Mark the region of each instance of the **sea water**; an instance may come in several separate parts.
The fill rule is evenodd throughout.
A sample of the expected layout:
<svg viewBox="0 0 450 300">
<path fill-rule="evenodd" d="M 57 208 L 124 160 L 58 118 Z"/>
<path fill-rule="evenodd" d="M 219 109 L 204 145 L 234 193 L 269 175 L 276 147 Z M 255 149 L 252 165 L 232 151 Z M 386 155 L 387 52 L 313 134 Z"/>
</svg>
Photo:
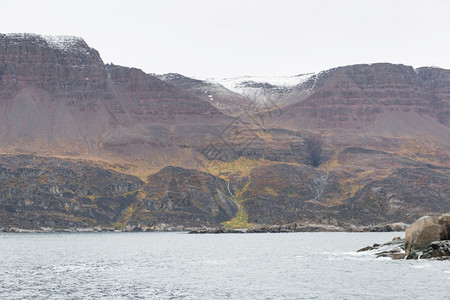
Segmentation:
<svg viewBox="0 0 450 300">
<path fill-rule="evenodd" d="M 386 242 L 404 233 L 338 233 L 214 234 L 194 235 L 183 233 L 154 233 L 100 233 L 0 234 L 0 299 L 392 299 L 400 297 L 404 299 L 448 299 L 450 295 L 450 261 L 404 260 L 376 259 L 371 253 L 355 252 L 359 248 L 376 243 Z"/>
</svg>

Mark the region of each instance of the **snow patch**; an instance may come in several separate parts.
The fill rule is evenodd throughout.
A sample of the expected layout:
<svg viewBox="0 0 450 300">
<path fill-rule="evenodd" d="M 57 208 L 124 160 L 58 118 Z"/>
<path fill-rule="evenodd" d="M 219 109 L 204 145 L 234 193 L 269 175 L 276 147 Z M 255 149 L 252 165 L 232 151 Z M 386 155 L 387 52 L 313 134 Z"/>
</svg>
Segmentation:
<svg viewBox="0 0 450 300">
<path fill-rule="evenodd" d="M 5 35 L 10 38 L 16 39 L 19 41 L 26 39 L 33 38 L 39 40 L 44 40 L 50 47 L 61 50 L 65 51 L 69 49 L 76 48 L 80 48 L 79 45 L 80 43 L 85 44 L 83 39 L 79 37 L 62 35 L 58 36 L 46 35 L 42 35 L 30 33 L 10 33 Z"/>
<path fill-rule="evenodd" d="M 236 92 L 240 92 L 242 88 L 246 87 L 246 84 L 250 82 L 253 83 L 262 84 L 266 83 L 278 87 L 293 87 L 301 84 L 305 82 L 310 78 L 316 74 L 314 73 L 310 73 L 293 76 L 279 76 L 275 77 L 253 76 L 247 76 L 228 78 L 211 78 L 203 79 L 211 83 L 221 84 L 228 89 Z"/>
<path fill-rule="evenodd" d="M 73 36 L 53 36 L 45 35 L 41 37 L 52 47 L 61 50 L 65 51 L 81 42 L 84 42 L 82 38 L 77 37 Z"/>
</svg>

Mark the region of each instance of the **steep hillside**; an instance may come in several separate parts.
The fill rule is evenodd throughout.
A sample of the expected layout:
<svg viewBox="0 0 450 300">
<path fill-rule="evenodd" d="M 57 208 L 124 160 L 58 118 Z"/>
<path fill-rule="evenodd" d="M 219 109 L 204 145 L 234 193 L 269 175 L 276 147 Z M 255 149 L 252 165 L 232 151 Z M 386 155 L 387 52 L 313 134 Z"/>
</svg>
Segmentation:
<svg viewBox="0 0 450 300">
<path fill-rule="evenodd" d="M 95 227 L 100 226 L 104 228 L 121 229 L 128 227 L 150 228 L 165 223 L 174 226 L 181 225 L 186 226 L 217 225 L 232 218 L 237 212 L 237 205 L 232 197 L 225 181 L 209 174 L 187 169 L 168 167 L 151 176 L 147 185 L 136 177 L 105 169 L 100 166 L 72 160 L 63 160 L 55 158 L 46 158 L 29 155 L 0 155 L 0 228 L 15 228 L 36 229 L 47 227 L 59 229 Z"/>
<path fill-rule="evenodd" d="M 0 155 L 0 227 L 5 228 L 13 227 L 31 229 L 43 227 L 60 228 L 81 228 L 97 226 L 112 226 L 136 199 L 138 194 L 138 190 L 144 186 L 143 182 L 135 177 L 107 170 L 81 162 L 51 158 L 45 158 L 28 155 Z"/>
<path fill-rule="evenodd" d="M 336 131 L 344 128 L 349 133 L 369 135 L 402 136 L 432 136 L 442 139 L 447 145 L 450 139 L 447 119 L 450 114 L 449 71 L 435 68 L 422 68 L 415 70 L 411 67 L 402 65 L 382 64 L 373 64 L 342 67 L 319 73 L 314 79 L 313 91 L 310 96 L 297 103 L 283 108 L 284 113 L 282 119 L 277 120 L 282 126 L 294 129 L 305 128 Z"/>
<path fill-rule="evenodd" d="M 150 164 L 162 166 L 166 153 L 170 153 L 173 161 L 185 161 L 185 150 L 177 144 L 189 144 L 191 139 L 185 132 L 196 132 L 191 128 L 203 128 L 196 133 L 196 138 L 206 138 L 210 133 L 218 134 L 230 119 L 207 102 L 160 80 L 137 69 L 103 64 L 98 52 L 88 46 L 82 39 L 73 37 L 46 37 L 28 34 L 0 35 L 0 113 L 2 117 L 0 124 L 0 134 L 1 150 L 11 153 L 29 152 L 47 155 L 63 155 L 87 157 L 98 157 L 110 160 L 127 159 L 131 156 Z M 171 138 L 164 134 L 168 129 L 171 133 Z"/>
</svg>

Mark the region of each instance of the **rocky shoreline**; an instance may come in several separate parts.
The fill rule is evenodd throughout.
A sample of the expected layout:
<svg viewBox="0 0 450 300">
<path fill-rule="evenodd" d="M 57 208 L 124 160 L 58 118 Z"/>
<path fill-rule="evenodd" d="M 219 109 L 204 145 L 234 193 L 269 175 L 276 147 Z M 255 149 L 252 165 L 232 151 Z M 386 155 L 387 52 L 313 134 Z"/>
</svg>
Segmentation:
<svg viewBox="0 0 450 300">
<path fill-rule="evenodd" d="M 403 223 L 382 224 L 376 225 L 371 225 L 359 226 L 351 224 L 333 225 L 329 225 L 309 223 L 298 223 L 294 223 L 279 225 L 257 225 L 242 229 L 209 228 L 205 228 L 198 230 L 194 230 L 188 233 L 195 234 L 234 233 L 279 233 L 302 232 L 381 232 L 404 231 L 408 225 Z"/>
<path fill-rule="evenodd" d="M 403 223 L 384 224 L 359 226 L 346 224 L 342 225 L 332 225 L 301 223 L 294 223 L 279 225 L 256 225 L 246 228 L 231 229 L 222 227 L 205 227 L 207 226 L 197 227 L 174 226 L 162 223 L 155 226 L 146 227 L 140 226 L 126 226 L 121 229 L 110 227 L 106 227 L 72 228 L 59 228 L 43 227 L 36 229 L 27 229 L 14 227 L 8 228 L 0 228 L 0 232 L 13 233 L 38 233 L 69 232 L 77 233 L 86 232 L 187 232 L 190 234 L 213 234 L 236 233 L 278 233 L 301 232 L 381 232 L 404 231 L 408 225 Z"/>
<path fill-rule="evenodd" d="M 38 229 L 27 229 L 14 227 L 8 228 L 0 228 L 0 232 L 7 233 L 74 233 L 97 232 L 188 232 L 194 230 L 199 230 L 199 228 L 195 228 L 180 226 L 168 226 L 165 224 L 161 224 L 157 226 L 147 227 L 127 226 L 123 229 L 119 229 L 110 227 L 104 227 L 96 226 L 98 227 L 78 228 L 58 228 L 42 227 Z"/>
<path fill-rule="evenodd" d="M 422 217 L 406 228 L 405 233 L 405 238 L 396 237 L 392 241 L 382 244 L 376 244 L 359 249 L 358 252 L 364 252 L 368 251 L 373 253 L 377 257 L 388 257 L 392 259 L 423 259 L 450 260 L 450 212 L 439 217 L 435 216 L 426 216 Z"/>
</svg>

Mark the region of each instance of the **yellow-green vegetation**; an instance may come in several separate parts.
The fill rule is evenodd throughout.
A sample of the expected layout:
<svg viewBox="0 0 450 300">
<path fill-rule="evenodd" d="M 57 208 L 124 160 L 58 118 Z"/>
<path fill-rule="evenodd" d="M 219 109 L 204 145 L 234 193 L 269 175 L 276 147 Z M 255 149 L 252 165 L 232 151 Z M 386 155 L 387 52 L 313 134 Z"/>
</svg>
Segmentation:
<svg viewBox="0 0 450 300">
<path fill-rule="evenodd" d="M 122 220 L 115 223 L 114 226 L 117 229 L 124 229 L 126 225 L 136 211 L 137 210 L 137 206 L 133 204 L 129 206 L 121 218 Z"/>
<path fill-rule="evenodd" d="M 287 195 L 288 199 L 289 197 L 293 198 L 300 197 L 300 194 L 296 193 L 288 193 Z"/>
<path fill-rule="evenodd" d="M 269 187 L 265 187 L 265 193 L 270 195 L 275 196 L 277 197 L 278 195 L 278 193 L 273 189 Z"/>
<path fill-rule="evenodd" d="M 146 195 L 145 191 L 144 191 L 140 189 L 139 190 L 135 190 L 127 192 L 121 194 L 120 196 L 125 197 L 131 196 L 137 193 L 136 197 L 140 197 L 140 199 L 142 199 L 146 197 Z"/>
<path fill-rule="evenodd" d="M 343 182 L 341 185 L 342 189 L 342 193 L 340 195 L 336 195 L 332 200 L 327 203 L 327 205 L 337 205 L 342 204 L 342 202 L 346 199 L 354 197 L 357 191 L 358 191 L 364 187 L 364 185 L 358 185 L 355 180 L 351 180 L 349 181 Z"/>
<path fill-rule="evenodd" d="M 239 200 L 242 200 L 243 195 L 248 189 L 251 183 L 251 181 L 248 181 L 241 190 L 237 190 L 236 193 L 236 198 L 239 203 L 240 203 Z"/>
<path fill-rule="evenodd" d="M 139 189 L 137 194 L 136 197 L 139 200 L 145 199 L 147 197 L 147 193 L 144 191 L 145 190 Z"/>
<path fill-rule="evenodd" d="M 236 160 L 227 162 L 217 161 L 206 161 L 206 169 L 205 171 L 214 175 L 220 177 L 227 180 L 229 175 L 238 173 L 242 176 L 248 176 L 254 168 L 261 166 L 267 165 L 274 164 L 274 162 L 268 161 L 263 159 L 257 160 L 244 157 L 240 157 Z"/>
<path fill-rule="evenodd" d="M 383 179 L 387 177 L 391 174 L 391 170 L 366 170 L 363 172 L 357 173 L 357 177 L 352 177 L 354 178 L 340 180 L 341 190 L 342 188 L 342 193 L 336 196 L 332 201 L 327 204 L 331 205 L 340 204 L 346 199 L 354 197 L 356 193 L 360 190 L 365 186 L 364 182 L 369 181 L 379 180 Z"/>
<path fill-rule="evenodd" d="M 235 201 L 237 202 L 238 206 L 238 211 L 235 217 L 228 221 L 222 223 L 222 225 L 226 228 L 230 229 L 243 228 L 247 228 L 256 225 L 252 223 L 248 223 L 248 215 L 243 206 L 243 204 L 245 201 L 243 198 L 243 194 L 246 192 L 250 185 L 250 181 L 245 184 L 245 186 L 241 189 L 236 191 L 235 196 Z"/>
<path fill-rule="evenodd" d="M 252 225 L 248 223 L 248 215 L 244 208 L 240 205 L 238 212 L 235 217 L 228 221 L 221 223 L 224 227 L 229 229 L 244 228 L 251 226 Z"/>
<path fill-rule="evenodd" d="M 132 165 L 116 164 L 109 164 L 107 163 L 102 165 L 108 169 L 121 173 L 134 176 L 139 178 L 139 179 L 145 183 L 148 183 L 148 177 L 155 172 L 153 172 L 149 170 L 145 170 L 144 167 L 137 167 Z"/>
<path fill-rule="evenodd" d="M 341 166 L 336 156 L 338 155 L 334 155 L 330 160 L 325 163 L 321 165 L 321 168 L 329 172 L 330 171 L 332 171 L 336 169 L 340 166 Z"/>
<path fill-rule="evenodd" d="M 97 167 L 114 171 L 120 173 L 130 175 L 137 177 L 145 183 L 148 183 L 148 177 L 160 169 L 152 169 L 148 166 L 143 164 L 139 162 L 131 162 L 120 160 L 115 161 L 113 160 L 111 161 L 99 158 L 90 157 L 85 159 L 80 159 L 77 161 L 81 161 L 87 164 L 92 165 Z"/>
<path fill-rule="evenodd" d="M 437 145 L 440 145 L 432 138 L 430 137 L 421 141 L 414 139 L 407 139 L 405 138 L 401 140 L 401 147 L 397 153 L 401 155 L 418 161 L 440 165 L 445 166 L 450 166 L 447 159 L 447 149 Z"/>
<path fill-rule="evenodd" d="M 134 205 L 130 205 L 125 213 L 124 222 L 124 224 L 127 224 L 129 220 L 132 216 L 136 210 L 138 208 Z"/>
<path fill-rule="evenodd" d="M 327 203 L 327 205 L 337 205 L 341 204 L 346 199 L 354 197 L 356 193 L 364 187 L 366 182 L 383 179 L 387 177 L 391 174 L 391 170 L 370 169 L 360 170 L 358 172 L 354 172 L 354 166 L 349 166 L 344 163 L 339 162 L 338 155 L 340 149 L 335 149 L 335 154 L 325 163 L 321 165 L 321 168 L 329 172 L 333 171 L 339 173 L 343 171 L 353 175 L 350 177 L 346 176 L 342 176 L 339 182 L 341 189 L 341 193 L 337 194 L 331 199 Z"/>
<path fill-rule="evenodd" d="M 95 202 L 95 200 L 97 196 L 93 195 L 88 195 L 85 197 L 89 199 L 93 202 Z"/>
</svg>

